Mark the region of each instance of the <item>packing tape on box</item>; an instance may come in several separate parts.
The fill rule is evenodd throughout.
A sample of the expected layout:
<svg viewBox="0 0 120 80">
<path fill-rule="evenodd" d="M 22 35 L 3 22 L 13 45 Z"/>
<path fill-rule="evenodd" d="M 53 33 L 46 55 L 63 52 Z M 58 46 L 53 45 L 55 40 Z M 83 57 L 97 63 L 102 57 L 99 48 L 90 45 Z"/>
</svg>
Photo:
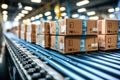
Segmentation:
<svg viewBox="0 0 120 80">
<path fill-rule="evenodd" d="M 81 36 L 80 39 L 80 51 L 85 51 L 85 36 Z"/>
<path fill-rule="evenodd" d="M 86 35 L 87 29 L 87 24 L 86 20 L 82 20 L 82 34 L 85 35 Z"/>
<path fill-rule="evenodd" d="M 58 50 L 58 36 L 55 36 L 55 50 Z"/>
<path fill-rule="evenodd" d="M 58 21 L 56 21 L 56 35 L 60 34 L 59 33 L 59 29 L 58 31 L 59 27 Z"/>
</svg>

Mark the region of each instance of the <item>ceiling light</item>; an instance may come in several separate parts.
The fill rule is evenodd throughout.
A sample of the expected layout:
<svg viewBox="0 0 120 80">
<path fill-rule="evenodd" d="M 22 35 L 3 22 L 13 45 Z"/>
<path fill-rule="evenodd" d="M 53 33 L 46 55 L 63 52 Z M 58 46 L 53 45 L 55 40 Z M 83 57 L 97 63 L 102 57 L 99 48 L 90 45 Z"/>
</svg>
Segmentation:
<svg viewBox="0 0 120 80">
<path fill-rule="evenodd" d="M 114 18 L 115 17 L 114 14 L 110 14 L 109 16 L 110 18 Z"/>
<path fill-rule="evenodd" d="M 7 15 L 3 15 L 3 18 L 7 18 L 9 16 Z"/>
<path fill-rule="evenodd" d="M 48 16 L 47 19 L 50 20 L 52 19 L 52 16 Z"/>
<path fill-rule="evenodd" d="M 40 19 L 42 17 L 44 16 L 41 14 L 39 14 Z"/>
<path fill-rule="evenodd" d="M 115 7 L 115 11 L 119 11 L 119 10 L 118 6 L 116 9 Z"/>
<path fill-rule="evenodd" d="M 21 13 L 19 13 L 18 16 L 24 17 L 25 15 Z"/>
<path fill-rule="evenodd" d="M 16 16 L 17 19 L 21 19 L 21 16 Z"/>
<path fill-rule="evenodd" d="M 3 11 L 3 13 L 4 15 L 8 13 L 7 11 Z"/>
<path fill-rule="evenodd" d="M 110 13 L 115 11 L 113 10 L 115 9 L 111 8 L 107 10 L 109 11 L 107 12 L 111 12 Z"/>
<path fill-rule="evenodd" d="M 83 19 L 87 18 L 86 17 L 85 15 L 82 15 L 78 18 Z"/>
<path fill-rule="evenodd" d="M 77 1 L 76 6 L 80 6 L 85 5 L 89 3 L 89 0 L 84 0 L 79 2 L 78 3 Z"/>
<path fill-rule="evenodd" d="M 67 9 L 65 7 L 61 7 L 60 10 L 61 11 L 65 11 Z"/>
<path fill-rule="evenodd" d="M 35 20 L 35 17 L 31 17 L 31 20 Z"/>
<path fill-rule="evenodd" d="M 45 13 L 45 16 L 47 16 L 51 15 L 51 12 L 49 11 Z"/>
<path fill-rule="evenodd" d="M 40 18 L 38 14 L 37 16 L 36 14 L 35 19 L 39 19 Z"/>
<path fill-rule="evenodd" d="M 61 13 L 61 16 L 66 16 L 68 14 L 64 13 Z"/>
<path fill-rule="evenodd" d="M 89 19 L 93 19 L 98 20 L 100 18 L 97 16 L 91 16 L 93 17 L 89 17 Z"/>
<path fill-rule="evenodd" d="M 79 15 L 78 14 L 74 14 L 73 13 L 72 18 L 78 18 Z"/>
<path fill-rule="evenodd" d="M 22 8 L 22 4 L 20 3 L 18 3 L 18 8 L 21 9 Z"/>
<path fill-rule="evenodd" d="M 86 10 L 86 8 L 82 8 L 77 10 L 79 12 L 85 12 Z"/>
<path fill-rule="evenodd" d="M 95 15 L 97 13 L 94 11 L 90 11 L 92 12 L 87 12 L 87 15 L 92 16 L 90 15 Z"/>
<path fill-rule="evenodd" d="M 1 5 L 2 9 L 7 9 L 8 7 L 8 5 L 7 4 L 3 4 Z"/>
<path fill-rule="evenodd" d="M 27 10 L 31 11 L 33 8 L 29 6 L 25 6 L 24 9 Z"/>
<path fill-rule="evenodd" d="M 31 2 L 37 3 L 41 3 L 41 0 L 31 0 Z"/>
<path fill-rule="evenodd" d="M 20 11 L 24 14 L 28 14 L 28 11 L 24 10 Z"/>
<path fill-rule="evenodd" d="M 15 18 L 14 21 L 19 21 L 19 19 Z"/>
</svg>

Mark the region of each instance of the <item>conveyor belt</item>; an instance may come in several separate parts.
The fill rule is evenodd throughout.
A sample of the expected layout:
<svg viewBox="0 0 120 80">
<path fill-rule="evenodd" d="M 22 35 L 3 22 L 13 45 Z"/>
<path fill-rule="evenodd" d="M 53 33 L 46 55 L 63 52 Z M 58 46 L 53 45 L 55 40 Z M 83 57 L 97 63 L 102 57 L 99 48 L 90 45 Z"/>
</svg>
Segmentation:
<svg viewBox="0 0 120 80">
<path fill-rule="evenodd" d="M 120 52 L 119 50 L 103 52 L 103 51 L 94 52 L 90 52 L 86 54 L 87 53 L 79 53 L 75 55 L 64 55 L 50 49 L 45 49 L 37 45 L 33 44 L 30 43 L 20 39 L 18 39 L 14 37 L 15 38 L 9 39 L 12 40 L 15 45 L 18 44 L 20 45 L 29 51 L 33 54 L 40 58 L 40 60 L 43 60 L 48 65 L 60 73 L 66 78 L 64 79 L 73 79 L 82 80 L 86 79 L 89 80 L 93 79 L 98 80 L 106 80 L 104 79 L 111 80 L 119 80 L 120 78 L 120 58 L 119 54 Z"/>
</svg>

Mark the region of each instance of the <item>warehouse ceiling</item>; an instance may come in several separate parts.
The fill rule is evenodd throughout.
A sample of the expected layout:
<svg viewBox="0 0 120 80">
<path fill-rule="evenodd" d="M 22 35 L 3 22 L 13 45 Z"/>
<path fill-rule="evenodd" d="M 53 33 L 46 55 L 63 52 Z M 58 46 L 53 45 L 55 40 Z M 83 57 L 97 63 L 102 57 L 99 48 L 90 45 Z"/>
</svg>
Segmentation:
<svg viewBox="0 0 120 80">
<path fill-rule="evenodd" d="M 70 14 L 77 13 L 77 9 L 82 8 L 86 8 L 88 12 L 89 11 L 93 11 L 93 10 L 97 12 L 97 14 L 103 14 L 101 13 L 108 14 L 108 8 L 116 7 L 117 5 L 118 0 L 89 0 L 90 2 L 89 4 L 82 6 L 78 6 L 80 7 L 76 6 L 77 1 L 78 2 L 83 0 L 43 0 L 40 2 L 42 3 L 34 3 L 29 0 L 2 0 L 2 1 L 0 0 L 0 3 L 3 4 L 3 3 L 8 4 L 8 8 L 7 9 L 9 18 L 8 16 L 8 20 L 14 20 L 14 19 L 17 15 L 17 14 L 21 12 L 25 6 L 31 6 L 33 8 L 32 11 L 31 11 L 23 17 L 23 19 L 28 18 L 34 16 L 36 15 L 34 14 L 43 13 L 46 11 L 51 9 L 51 6 L 55 5 L 58 1 L 59 1 L 60 5 L 66 7 L 67 2 L 70 1 Z M 22 8 L 19 8 L 20 3 L 22 6 Z M 41 7 L 42 8 L 44 9 L 41 11 L 39 11 Z M 86 13 L 82 13 L 80 14 L 84 14 Z M 3 9 L 2 10 L 3 12 Z M 30 16 L 27 16 L 28 15 Z"/>
</svg>

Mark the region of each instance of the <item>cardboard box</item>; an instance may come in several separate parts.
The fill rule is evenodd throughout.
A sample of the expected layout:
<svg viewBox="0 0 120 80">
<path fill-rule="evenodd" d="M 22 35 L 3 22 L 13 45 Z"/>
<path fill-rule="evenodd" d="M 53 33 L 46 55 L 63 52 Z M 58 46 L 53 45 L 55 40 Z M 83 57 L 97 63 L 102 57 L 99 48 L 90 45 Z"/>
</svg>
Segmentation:
<svg viewBox="0 0 120 80">
<path fill-rule="evenodd" d="M 116 49 L 117 41 L 117 35 L 98 35 L 98 40 L 99 46 L 99 50 L 111 50 Z"/>
<path fill-rule="evenodd" d="M 59 35 L 82 35 L 82 21 L 78 19 L 62 19 L 64 20 L 60 20 L 59 23 Z"/>
<path fill-rule="evenodd" d="M 41 22 L 40 30 L 40 34 L 50 34 L 50 26 L 48 22 Z"/>
<path fill-rule="evenodd" d="M 45 48 L 49 48 L 50 46 L 50 36 L 48 35 L 40 35 L 40 46 Z"/>
<path fill-rule="evenodd" d="M 59 33 L 59 29 L 58 31 L 59 27 L 58 21 L 51 21 L 50 24 L 50 34 L 53 35 L 58 35 Z"/>
<path fill-rule="evenodd" d="M 30 33 L 27 32 L 27 36 L 26 40 L 29 42 L 36 43 L 36 36 L 38 35 Z"/>
<path fill-rule="evenodd" d="M 35 24 L 29 24 L 27 28 L 27 32 L 29 32 L 35 34 L 37 33 L 37 25 Z"/>
<path fill-rule="evenodd" d="M 97 24 L 97 20 L 86 20 L 72 19 L 63 19 L 65 20 L 60 20 L 59 23 L 59 35 L 97 35 L 98 33 Z M 55 26 L 55 23 L 54 24 Z"/>
<path fill-rule="evenodd" d="M 118 20 L 98 20 L 97 27 L 98 25 L 98 30 L 99 34 L 118 34 Z"/>
<path fill-rule="evenodd" d="M 89 51 L 94 51 L 98 50 L 98 40 L 97 36 L 80 36 L 82 37 L 78 36 L 51 36 L 51 47 L 50 48 L 58 51 L 65 54 L 68 53 L 82 52 Z"/>
</svg>

